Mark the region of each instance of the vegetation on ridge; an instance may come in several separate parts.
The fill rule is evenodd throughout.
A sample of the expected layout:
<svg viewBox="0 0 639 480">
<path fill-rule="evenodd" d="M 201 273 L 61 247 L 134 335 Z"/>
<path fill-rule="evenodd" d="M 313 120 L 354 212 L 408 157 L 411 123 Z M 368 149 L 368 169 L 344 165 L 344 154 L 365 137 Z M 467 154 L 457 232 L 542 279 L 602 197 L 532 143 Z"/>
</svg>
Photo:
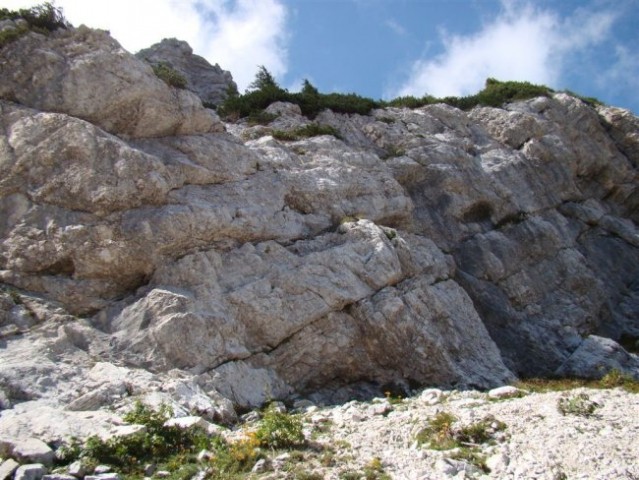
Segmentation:
<svg viewBox="0 0 639 480">
<path fill-rule="evenodd" d="M 23 20 L 16 28 L 6 28 L 0 32 L 0 48 L 13 41 L 30 30 L 45 34 L 60 29 L 66 29 L 71 26 L 64 16 L 61 8 L 56 7 L 47 1 L 46 3 L 26 9 L 21 9 L 14 11 L 4 8 L 0 8 L 0 21 L 6 20 L 10 20 L 14 21 Z"/>
<path fill-rule="evenodd" d="M 506 103 L 541 96 L 549 96 L 555 91 L 548 87 L 520 81 L 500 81 L 493 78 L 488 78 L 483 89 L 476 94 L 462 97 L 449 97 L 439 98 L 428 95 L 422 97 L 404 96 L 389 101 L 375 100 L 352 93 L 347 94 L 337 93 L 321 93 L 306 79 L 300 92 L 291 93 L 279 86 L 272 75 L 265 67 L 260 66 L 255 79 L 244 94 L 239 94 L 236 90 L 230 92 L 226 100 L 218 108 L 218 113 L 229 121 L 247 117 L 252 118 L 260 117 L 264 109 L 276 101 L 288 102 L 298 105 L 305 116 L 312 119 L 322 110 L 329 109 L 337 113 L 342 113 L 368 115 L 374 108 L 395 107 L 417 108 L 438 103 L 444 103 L 466 111 L 478 105 L 498 107 Z M 592 105 L 600 102 L 593 98 L 583 98 L 571 92 L 566 92 Z"/>
</svg>

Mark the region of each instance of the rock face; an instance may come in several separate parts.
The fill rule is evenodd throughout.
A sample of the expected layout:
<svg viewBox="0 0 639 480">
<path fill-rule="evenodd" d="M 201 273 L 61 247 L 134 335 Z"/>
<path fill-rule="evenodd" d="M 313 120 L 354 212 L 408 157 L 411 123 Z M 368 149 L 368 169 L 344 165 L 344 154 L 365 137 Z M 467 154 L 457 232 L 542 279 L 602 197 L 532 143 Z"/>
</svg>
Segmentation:
<svg viewBox="0 0 639 480">
<path fill-rule="evenodd" d="M 2 51 L 2 69 L 0 73 L 0 97 L 42 111 L 63 113 L 86 120 L 111 133 L 136 137 L 155 137 L 172 135 L 204 133 L 220 129 L 219 121 L 212 112 L 203 108 L 200 99 L 190 91 L 173 89 L 155 76 L 150 65 L 125 51 L 107 32 L 82 28 L 56 31 L 47 36 L 32 32 L 23 36 Z"/>
<path fill-rule="evenodd" d="M 518 377 L 564 373 L 581 376 L 602 375 L 613 366 L 637 377 L 637 355 L 622 348 L 639 338 L 639 218 L 637 118 L 619 109 L 589 106 L 566 93 L 514 103 L 498 108 L 478 107 L 467 113 L 442 104 L 413 110 L 389 108 L 364 116 L 323 112 L 313 121 L 336 128 L 342 138 L 323 136 L 281 142 L 269 135 L 272 128 L 293 130 L 310 122 L 294 107 L 278 104 L 273 126 L 222 125 L 192 92 L 174 90 L 155 77 L 149 65 L 121 49 L 106 33 L 82 28 L 45 37 L 31 32 L 1 50 L 0 81 L 0 357 L 0 434 L 53 441 L 82 431 L 87 422 L 108 433 L 110 424 L 105 407 L 123 408 L 134 397 L 176 405 L 174 410 L 229 422 L 236 418 L 231 403 L 244 407 L 305 393 L 327 403 L 377 389 L 408 390 L 419 385 L 489 388 L 506 384 Z M 33 419 L 44 417 L 57 419 L 55 428 Z M 187 61 L 191 50 L 177 42 Z"/>
<path fill-rule="evenodd" d="M 187 81 L 187 89 L 198 95 L 205 104 L 218 106 L 226 97 L 229 89 L 237 90 L 237 86 L 233 80 L 230 72 L 221 69 L 219 65 L 212 65 L 203 57 L 193 54 L 193 49 L 185 42 L 171 37 L 138 52 L 136 56 L 152 64 L 166 63 L 185 77 Z"/>
</svg>

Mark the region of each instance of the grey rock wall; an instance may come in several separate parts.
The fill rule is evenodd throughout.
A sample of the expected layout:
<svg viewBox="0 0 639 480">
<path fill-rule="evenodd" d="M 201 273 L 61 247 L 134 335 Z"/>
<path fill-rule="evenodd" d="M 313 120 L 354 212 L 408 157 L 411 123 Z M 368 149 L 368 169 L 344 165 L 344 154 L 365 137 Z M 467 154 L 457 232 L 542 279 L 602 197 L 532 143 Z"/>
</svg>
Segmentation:
<svg viewBox="0 0 639 480">
<path fill-rule="evenodd" d="M 442 104 L 413 110 L 389 108 L 364 116 L 322 112 L 314 121 L 335 127 L 342 137 L 322 136 L 290 142 L 273 139 L 270 128 L 293 129 L 310 121 L 282 104 L 272 126 L 224 125 L 189 92 L 177 91 L 156 78 L 147 64 L 121 49 L 107 34 L 82 28 L 46 37 L 30 33 L 1 51 L 2 61 L 11 66 L 0 74 L 0 405 L 10 414 L 0 416 L 0 430 L 32 436 L 34 427 L 53 439 L 82 429 L 85 411 L 124 407 L 134 397 L 155 398 L 212 418 L 234 419 L 231 405 L 254 406 L 270 399 L 315 393 L 326 401 L 388 385 L 409 389 L 419 385 L 486 388 L 507 384 L 518 376 L 601 375 L 613 366 L 637 377 L 637 356 L 631 344 L 639 337 L 639 269 L 637 117 L 613 107 L 593 108 L 566 94 L 464 112 Z M 42 410 L 64 420 L 64 432 L 32 420 Z M 45 83 L 28 81 L 35 75 L 50 75 Z"/>
</svg>

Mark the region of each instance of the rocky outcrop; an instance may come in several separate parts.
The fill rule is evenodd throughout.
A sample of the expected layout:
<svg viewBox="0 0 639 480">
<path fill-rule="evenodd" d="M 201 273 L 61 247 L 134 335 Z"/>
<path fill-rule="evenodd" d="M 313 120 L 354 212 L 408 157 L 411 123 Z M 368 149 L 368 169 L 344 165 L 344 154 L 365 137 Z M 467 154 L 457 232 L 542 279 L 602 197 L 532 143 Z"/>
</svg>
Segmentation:
<svg viewBox="0 0 639 480">
<path fill-rule="evenodd" d="M 193 49 L 185 42 L 172 38 L 164 40 L 138 52 L 136 56 L 154 65 L 167 64 L 182 75 L 187 81 L 187 89 L 197 94 L 205 105 L 215 106 L 220 105 L 227 96 L 229 90 L 237 91 L 237 86 L 233 80 L 230 72 L 221 69 L 218 64 L 213 66 L 201 56 L 193 54 Z"/>
<path fill-rule="evenodd" d="M 384 389 L 406 392 L 421 385 L 487 388 L 507 384 L 519 376 L 603 374 L 613 367 L 637 376 L 637 354 L 623 349 L 639 337 L 639 268 L 637 119 L 629 113 L 608 107 L 593 108 L 566 93 L 466 112 L 444 105 L 375 111 L 368 116 L 321 113 L 312 122 L 332 126 L 341 138 L 326 135 L 290 141 L 276 140 L 270 133 L 311 124 L 294 106 L 279 104 L 269 110 L 279 115 L 270 125 L 222 124 L 192 93 L 173 89 L 154 76 L 149 65 L 125 52 L 105 33 L 82 28 L 45 37 L 31 32 L 3 49 L 0 94 L 0 343 L 0 433 L 55 440 L 83 430 L 86 412 L 94 412 L 96 429 L 110 430 L 104 407 L 125 408 L 133 397 L 170 405 L 183 414 L 196 411 L 210 420 L 233 422 L 233 404 L 245 407 L 306 393 L 319 402 L 338 401 Z M 58 430 L 33 420 L 44 413 L 60 420 Z"/>
<path fill-rule="evenodd" d="M 91 122 L 107 132 L 134 137 L 157 137 L 171 135 L 204 133 L 221 129 L 221 125 L 213 112 L 203 108 L 200 99 L 190 91 L 171 88 L 155 76 L 150 65 L 124 50 L 107 32 L 83 28 L 58 30 L 47 35 L 31 32 L 24 35 L 2 50 L 2 68 L 0 72 L 0 98 L 18 103 L 42 111 L 63 113 Z"/>
</svg>

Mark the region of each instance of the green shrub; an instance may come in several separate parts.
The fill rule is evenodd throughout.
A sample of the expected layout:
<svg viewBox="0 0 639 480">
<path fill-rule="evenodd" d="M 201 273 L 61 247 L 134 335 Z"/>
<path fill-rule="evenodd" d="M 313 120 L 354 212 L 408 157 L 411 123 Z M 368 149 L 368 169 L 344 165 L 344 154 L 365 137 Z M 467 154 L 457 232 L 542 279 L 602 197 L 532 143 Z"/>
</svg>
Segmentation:
<svg viewBox="0 0 639 480">
<path fill-rule="evenodd" d="M 209 441 L 204 431 L 198 428 L 183 429 L 176 426 L 164 426 L 165 421 L 172 417 L 172 410 L 167 406 L 163 404 L 157 412 L 138 401 L 132 411 L 124 415 L 123 419 L 128 423 L 144 425 L 147 429 L 133 435 L 109 438 L 105 440 L 95 436 L 89 437 L 81 450 L 79 456 L 95 463 L 105 463 L 119 468 L 126 472 L 139 471 L 144 463 L 170 462 L 172 458 L 177 456 L 180 464 L 184 463 L 184 459 L 191 458 L 196 453 L 209 445 Z"/>
<path fill-rule="evenodd" d="M 606 389 L 619 387 L 630 393 L 639 393 L 639 382 L 630 376 L 613 369 L 600 379 L 596 380 L 582 379 L 577 378 L 541 379 L 537 378 L 531 379 L 527 379 L 520 381 L 515 384 L 518 388 L 535 392 L 564 391 L 584 387 L 596 389 Z"/>
<path fill-rule="evenodd" d="M 262 66 L 258 71 L 256 78 L 245 94 L 241 95 L 232 92 L 218 109 L 218 113 L 224 118 L 234 120 L 246 117 L 262 110 L 275 101 L 289 102 L 298 105 L 304 115 L 311 119 L 324 109 L 329 109 L 336 113 L 368 115 L 373 109 L 389 107 L 417 108 L 438 103 L 444 103 L 467 111 L 478 105 L 500 107 L 506 103 L 541 96 L 549 96 L 554 91 L 546 86 L 519 81 L 499 81 L 493 78 L 488 78 L 483 89 L 476 94 L 462 97 L 450 97 L 438 98 L 428 94 L 422 97 L 404 96 L 387 101 L 375 100 L 352 93 L 321 93 L 306 79 L 299 93 L 290 93 L 279 86 L 272 75 Z M 571 93 L 589 104 L 599 103 L 596 99 L 580 97 Z"/>
<path fill-rule="evenodd" d="M 454 452 L 450 455 L 451 459 L 460 460 L 473 465 L 479 468 L 485 473 L 490 473 L 490 470 L 486 464 L 486 456 L 479 451 L 475 448 L 461 447 Z"/>
<path fill-rule="evenodd" d="M 152 69 L 156 76 L 162 80 L 168 85 L 176 88 L 183 89 L 187 87 L 187 81 L 185 77 L 167 63 L 165 62 L 161 62 L 152 65 Z"/>
<path fill-rule="evenodd" d="M 282 449 L 300 447 L 305 445 L 305 438 L 303 433 L 302 420 L 297 416 L 279 412 L 269 408 L 265 412 L 259 427 L 255 434 L 256 437 L 262 447 L 277 449 Z"/>
<path fill-rule="evenodd" d="M 23 25 L 13 29 L 6 29 L 0 32 L 0 48 L 1 48 L 15 40 L 29 31 L 29 28 Z"/>
<path fill-rule="evenodd" d="M 587 417 L 592 416 L 596 409 L 600 407 L 600 405 L 590 399 L 588 395 L 584 393 L 580 393 L 576 395 L 566 396 L 559 398 L 557 406 L 558 409 L 562 415 L 568 415 L 568 414 Z"/>
<path fill-rule="evenodd" d="M 278 115 L 268 113 L 264 111 L 259 111 L 250 114 L 247 118 L 247 123 L 249 126 L 262 125 L 266 125 L 270 123 L 278 117 Z"/>
<path fill-rule="evenodd" d="M 337 138 L 341 138 L 338 131 L 334 127 L 327 125 L 323 125 L 312 123 L 295 129 L 291 131 L 273 130 L 270 134 L 276 139 L 282 141 L 295 141 L 304 138 L 325 135 L 331 135 Z"/>
<path fill-rule="evenodd" d="M 15 11 L 11 11 L 6 8 L 0 9 L 0 20 L 12 20 L 23 19 L 33 28 L 39 31 L 54 31 L 58 29 L 66 29 L 70 27 L 70 23 L 66 20 L 61 9 L 48 2 L 26 9 L 22 9 Z"/>
<path fill-rule="evenodd" d="M 452 425 L 457 419 L 455 416 L 447 412 L 438 412 L 434 417 L 430 419 L 427 426 L 418 432 L 416 439 L 418 444 L 422 445 L 426 444 L 430 449 L 441 450 L 447 450 L 455 447 L 456 443 L 454 439 Z"/>
<path fill-rule="evenodd" d="M 263 457 L 263 455 L 259 448 L 260 442 L 254 433 L 250 433 L 244 438 L 234 442 L 229 443 L 218 437 L 214 438 L 211 443 L 211 448 L 213 455 L 209 465 L 214 475 L 209 478 L 235 478 L 232 476 L 251 471 L 256 461 Z"/>
<path fill-rule="evenodd" d="M 60 29 L 66 29 L 71 26 L 64 16 L 61 8 L 57 8 L 49 2 L 27 9 L 22 9 L 15 11 L 10 10 L 6 8 L 0 8 L 0 21 L 5 20 L 17 20 L 21 19 L 26 21 L 27 26 L 22 25 L 14 29 L 6 29 L 0 33 L 0 48 L 15 40 L 30 30 L 45 34 Z"/>
<path fill-rule="evenodd" d="M 490 472 L 485 463 L 485 458 L 479 449 L 479 445 L 494 442 L 496 432 L 504 430 L 506 425 L 490 415 L 477 422 L 456 428 L 453 424 L 458 420 L 452 414 L 445 412 L 439 412 L 429 420 L 428 425 L 417 434 L 416 439 L 419 445 L 427 445 L 429 449 L 442 450 L 448 450 L 455 449 L 451 456 L 457 459 L 463 460 L 476 466 L 486 472 Z"/>
<path fill-rule="evenodd" d="M 437 98 L 429 95 L 419 98 L 411 96 L 399 97 L 388 102 L 387 106 L 397 107 L 416 108 L 437 103 L 444 103 L 465 110 L 471 109 L 479 105 L 499 107 L 506 103 L 519 100 L 523 100 L 540 96 L 547 96 L 551 94 L 552 90 L 545 86 L 534 85 L 528 82 L 508 81 L 503 82 L 492 78 L 486 80 L 484 89 L 473 95 L 461 97 L 455 97 L 451 96 L 442 98 Z"/>
<path fill-rule="evenodd" d="M 400 147 L 396 145 L 388 145 L 385 150 L 385 154 L 380 157 L 385 160 L 386 159 L 398 157 L 405 155 L 405 150 Z"/>
</svg>

